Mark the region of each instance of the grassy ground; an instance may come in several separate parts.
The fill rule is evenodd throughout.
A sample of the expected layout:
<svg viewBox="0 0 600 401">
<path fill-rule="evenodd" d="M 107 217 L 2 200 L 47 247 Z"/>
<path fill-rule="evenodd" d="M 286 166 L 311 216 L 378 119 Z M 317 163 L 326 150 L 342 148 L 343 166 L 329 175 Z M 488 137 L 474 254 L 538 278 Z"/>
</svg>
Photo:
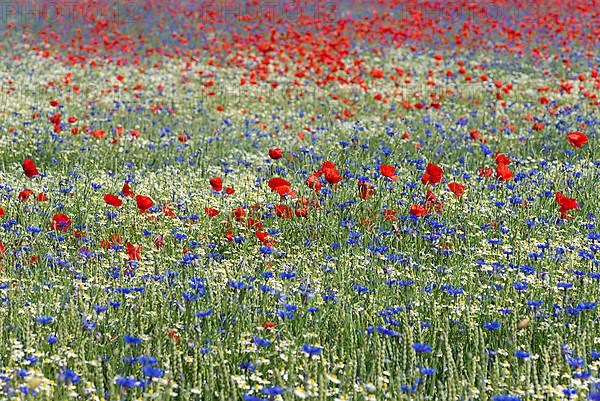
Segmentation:
<svg viewBox="0 0 600 401">
<path fill-rule="evenodd" d="M 417 57 L 398 49 L 375 61 L 386 68 L 402 67 L 413 72 L 413 82 L 397 88 L 392 82 L 372 80 L 371 90 L 333 84 L 321 90 L 283 75 L 276 89 L 268 82 L 240 87 L 238 71 L 203 65 L 188 70 L 175 60 L 156 71 L 124 67 L 75 71 L 69 84 L 60 84 L 69 70 L 32 55 L 11 66 L 12 95 L 5 95 L 0 130 L 0 190 L 2 258 L 0 276 L 0 394 L 11 399 L 196 399 L 200 400 L 319 399 L 489 400 L 507 393 L 524 400 L 586 398 L 594 391 L 600 367 L 598 241 L 598 112 L 576 88 L 571 94 L 553 92 L 555 115 L 539 102 L 538 88 L 545 83 L 542 71 L 552 66 L 517 60 L 528 68 L 515 69 L 513 62 L 490 64 L 485 73 L 515 87 L 500 106 L 493 80 L 464 85 L 451 77 L 432 89 L 426 83 L 426 70 L 436 67 L 430 56 Z M 304 181 L 326 161 L 334 162 L 343 180 L 316 193 Z M 122 207 L 107 206 L 102 196 L 119 193 L 126 181 L 135 193 L 153 198 L 153 208 L 141 214 L 134 198 L 121 195 Z M 478 168 L 496 167 L 493 151 L 509 156 L 514 177 L 507 182 L 478 175 Z M 578 200 L 580 209 L 570 211 L 571 218 L 562 220 L 555 199 L 556 191 Z M 410 216 L 410 205 L 425 204 L 425 192 L 432 189 L 439 204 L 422 217 Z M 420 181 L 428 162 L 443 167 L 444 181 L 433 186 Z M 271 177 L 285 177 L 296 194 L 283 199 L 267 185 Z M 440 109 L 405 109 L 402 101 L 430 103 L 430 94 L 442 95 Z M 580 149 L 569 145 L 566 132 L 585 131 L 591 140 Z M 61 212 L 73 221 L 67 231 L 51 230 L 51 218 Z M 236 193 L 212 192 L 208 179 L 219 176 Z M 33 159 L 41 175 L 27 179 L 21 166 L 25 158 Z M 376 190 L 368 200 L 360 197 L 358 181 L 369 181 Z M 382 176 L 378 166 L 383 163 L 395 166 L 397 181 Z M 459 199 L 446 187 L 449 182 L 461 182 L 467 190 Z M 62 113 L 63 130 L 56 134 L 48 117 Z M 278 217 L 276 205 L 290 206 L 292 218 Z M 271 161 L 268 150 L 281 147 L 283 158 Z M 544 129 L 537 132 L 529 115 L 540 116 Z M 237 219 L 231 213 L 242 206 L 247 216 Z M 32 189 L 29 200 L 19 200 L 20 191 Z M 261 242 L 255 232 L 268 232 L 271 239 Z M 216 208 L 220 214 L 210 218 L 204 208 Z M 307 209 L 307 218 L 295 216 L 295 209 Z M 486 143 L 470 137 L 475 128 Z M 375 92 L 384 94 L 387 104 L 374 98 Z M 262 231 L 247 220 L 262 221 Z M 37 194 L 46 193 L 48 201 L 39 202 Z M 338 118 L 346 109 L 353 117 Z"/>
</svg>

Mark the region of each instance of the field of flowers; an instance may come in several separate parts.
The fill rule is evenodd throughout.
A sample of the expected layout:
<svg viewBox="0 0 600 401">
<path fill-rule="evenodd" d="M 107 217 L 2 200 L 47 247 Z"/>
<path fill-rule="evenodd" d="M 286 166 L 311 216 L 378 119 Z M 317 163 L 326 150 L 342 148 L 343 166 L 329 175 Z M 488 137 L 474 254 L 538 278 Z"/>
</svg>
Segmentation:
<svg viewBox="0 0 600 401">
<path fill-rule="evenodd" d="M 600 400 L 600 222 L 600 153 L 598 129 L 600 122 L 600 10 L 594 2 L 581 0 L 452 2 L 395 1 L 173 2 L 158 0 L 113 2 L 23 0 L 2 3 L 0 32 L 0 400 L 419 400 L 462 401 Z"/>
</svg>

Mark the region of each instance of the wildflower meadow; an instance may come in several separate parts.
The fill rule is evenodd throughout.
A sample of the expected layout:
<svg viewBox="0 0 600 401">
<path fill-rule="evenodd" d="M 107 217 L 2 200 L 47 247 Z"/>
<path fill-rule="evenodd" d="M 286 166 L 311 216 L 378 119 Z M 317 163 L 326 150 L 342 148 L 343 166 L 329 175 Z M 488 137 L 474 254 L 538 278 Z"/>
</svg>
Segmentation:
<svg viewBox="0 0 600 401">
<path fill-rule="evenodd" d="M 243 401 L 326 400 L 509 401 L 600 400 L 600 146 L 600 7 L 592 0 L 330 1 L 87 1 L 11 0 L 0 3 L 0 400 L 239 400 Z"/>
</svg>

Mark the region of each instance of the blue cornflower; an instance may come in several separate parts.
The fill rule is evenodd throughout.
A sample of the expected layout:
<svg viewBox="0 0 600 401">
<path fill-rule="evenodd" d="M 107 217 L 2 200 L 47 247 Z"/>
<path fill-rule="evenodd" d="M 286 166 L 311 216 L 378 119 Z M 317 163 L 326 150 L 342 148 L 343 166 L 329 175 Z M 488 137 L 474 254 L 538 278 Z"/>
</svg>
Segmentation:
<svg viewBox="0 0 600 401">
<path fill-rule="evenodd" d="M 498 395 L 492 396 L 492 401 L 521 401 L 521 398 L 517 396 L 502 394 L 500 395 Z"/>
<path fill-rule="evenodd" d="M 400 333 L 394 330 L 386 328 L 387 327 L 377 326 L 376 329 L 379 333 L 385 335 L 395 337 L 399 337 L 400 335 Z"/>
<path fill-rule="evenodd" d="M 157 359 L 156 358 L 151 356 L 142 355 L 138 357 L 137 360 L 140 364 L 147 365 L 154 365 L 157 363 Z"/>
<path fill-rule="evenodd" d="M 142 373 L 146 376 L 151 377 L 155 377 L 159 378 L 163 376 L 165 372 L 161 369 L 154 367 L 150 365 L 145 365 L 142 369 Z"/>
<path fill-rule="evenodd" d="M 259 250 L 260 250 L 260 253 L 263 254 L 269 255 L 273 253 L 273 251 L 272 247 L 266 245 L 262 245 Z"/>
<path fill-rule="evenodd" d="M 262 389 L 262 393 L 269 396 L 273 396 L 280 395 L 285 393 L 285 389 L 279 386 L 274 386 L 270 387 L 265 387 Z"/>
<path fill-rule="evenodd" d="M 79 376 L 73 371 L 69 369 L 67 369 L 62 372 L 61 377 L 61 378 L 65 383 L 69 383 L 76 384 L 81 380 Z"/>
<path fill-rule="evenodd" d="M 253 337 L 253 339 L 254 343 L 260 347 L 266 347 L 270 346 L 272 342 L 267 339 L 263 339 L 257 336 Z"/>
<path fill-rule="evenodd" d="M 589 371 L 577 371 L 573 372 L 573 378 L 576 379 L 581 379 L 586 380 L 590 378 L 591 376 L 591 372 Z"/>
<path fill-rule="evenodd" d="M 280 278 L 283 279 L 289 280 L 290 279 L 294 279 L 296 276 L 296 272 L 294 271 L 290 271 L 288 272 L 283 272 L 280 274 Z"/>
<path fill-rule="evenodd" d="M 128 388 L 136 386 L 139 386 L 140 382 L 139 380 L 134 377 L 120 376 L 118 376 L 114 381 L 116 385 Z"/>
<path fill-rule="evenodd" d="M 99 314 L 106 311 L 108 307 L 99 305 L 94 305 L 94 307 L 93 307 L 96 312 L 97 313 Z"/>
<path fill-rule="evenodd" d="M 522 282 L 517 282 L 513 284 L 513 288 L 518 291 L 524 291 L 528 289 L 528 284 L 524 281 L 520 281 Z"/>
<path fill-rule="evenodd" d="M 420 370 L 421 374 L 428 376 L 432 375 L 435 373 L 436 369 L 434 368 L 430 368 L 422 367 Z"/>
<path fill-rule="evenodd" d="M 38 227 L 31 226 L 27 226 L 26 229 L 29 232 L 35 234 L 40 233 L 42 230 L 42 228 Z"/>
<path fill-rule="evenodd" d="M 37 363 L 39 359 L 37 357 L 33 356 L 28 356 L 24 359 L 28 362 L 32 365 L 33 365 Z"/>
<path fill-rule="evenodd" d="M 243 397 L 244 401 L 267 401 L 269 400 L 260 397 L 245 393 L 244 392 Z"/>
<path fill-rule="evenodd" d="M 253 361 L 248 361 L 246 362 L 241 362 L 239 365 L 240 368 L 243 369 L 251 371 L 255 371 L 256 369 L 256 368 L 252 362 Z"/>
<path fill-rule="evenodd" d="M 317 355 L 321 353 L 322 349 L 322 347 L 309 345 L 310 344 L 305 344 L 302 346 L 302 350 L 310 356 Z"/>
<path fill-rule="evenodd" d="M 181 294 L 185 301 L 189 302 L 193 302 L 198 300 L 198 296 L 199 295 L 190 293 L 184 292 Z"/>
<path fill-rule="evenodd" d="M 583 358 L 579 357 L 573 357 L 567 356 L 567 362 L 571 368 L 583 368 L 585 365 L 585 361 Z"/>
<path fill-rule="evenodd" d="M 494 321 L 490 322 L 484 322 L 484 323 L 483 327 L 488 330 L 493 331 L 497 330 L 501 327 L 501 323 L 499 322 Z"/>
<path fill-rule="evenodd" d="M 418 353 L 429 353 L 433 350 L 432 349 L 431 345 L 427 344 L 419 343 L 413 343 L 412 348 Z"/>
<path fill-rule="evenodd" d="M 37 323 L 44 325 L 52 323 L 54 320 L 54 318 L 50 316 L 38 316 L 36 319 Z"/>
<path fill-rule="evenodd" d="M 125 335 L 124 338 L 125 343 L 128 344 L 133 345 L 137 345 L 141 343 L 142 342 L 141 338 L 136 337 L 127 335 Z"/>
<path fill-rule="evenodd" d="M 557 288 L 567 290 L 567 289 L 571 289 L 573 286 L 573 284 L 568 282 L 558 282 L 557 284 Z"/>
<path fill-rule="evenodd" d="M 201 311 L 197 312 L 195 316 L 199 318 L 203 318 L 203 319 L 213 314 L 213 313 L 212 309 L 209 309 L 205 311 Z"/>
</svg>

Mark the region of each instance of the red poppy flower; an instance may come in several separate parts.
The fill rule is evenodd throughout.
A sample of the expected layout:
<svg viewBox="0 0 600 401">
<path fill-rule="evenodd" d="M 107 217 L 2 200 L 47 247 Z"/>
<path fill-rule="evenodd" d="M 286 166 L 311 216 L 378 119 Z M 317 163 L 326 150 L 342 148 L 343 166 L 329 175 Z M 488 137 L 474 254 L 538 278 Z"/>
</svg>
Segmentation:
<svg viewBox="0 0 600 401">
<path fill-rule="evenodd" d="M 104 200 L 106 204 L 116 207 L 120 207 L 123 203 L 123 202 L 118 196 L 111 194 L 105 194 L 104 196 Z"/>
<path fill-rule="evenodd" d="M 4 217 L 5 215 L 5 211 L 4 209 L 0 207 L 0 218 Z"/>
<path fill-rule="evenodd" d="M 253 218 L 248 218 L 247 221 L 247 227 L 255 230 L 260 231 L 263 229 L 263 225 L 261 221 Z"/>
<path fill-rule="evenodd" d="M 174 211 L 173 210 L 170 206 L 164 206 L 163 208 L 163 212 L 165 216 L 170 217 L 174 217 L 176 216 Z"/>
<path fill-rule="evenodd" d="M 295 214 L 297 217 L 301 217 L 306 218 L 308 212 L 306 208 L 298 208 L 295 210 Z"/>
<path fill-rule="evenodd" d="M 423 176 L 421 180 L 423 184 L 429 184 L 434 185 L 442 181 L 443 177 L 443 172 L 442 168 L 434 164 L 430 163 L 426 166 L 426 171 Z"/>
<path fill-rule="evenodd" d="M 491 167 L 488 167 L 484 169 L 480 167 L 479 167 L 477 171 L 478 175 L 484 177 L 488 178 L 492 176 L 494 171 Z"/>
<path fill-rule="evenodd" d="M 135 198 L 138 209 L 142 212 L 146 211 L 153 206 L 154 202 L 150 197 L 145 196 L 141 195 L 136 195 Z"/>
<path fill-rule="evenodd" d="M 363 200 L 367 200 L 375 193 L 375 189 L 372 184 L 369 183 L 364 181 L 358 181 L 358 191 L 359 195 Z"/>
<path fill-rule="evenodd" d="M 63 214 L 56 214 L 52 217 L 51 226 L 51 230 L 60 231 L 67 231 L 69 228 L 72 222 L 70 218 L 67 215 Z"/>
<path fill-rule="evenodd" d="M 57 113 L 50 117 L 49 116 L 49 121 L 54 124 L 56 125 L 60 125 L 61 120 L 62 116 L 61 113 Z"/>
<path fill-rule="evenodd" d="M 289 219 L 292 215 L 292 210 L 289 206 L 281 204 L 280 205 L 276 205 L 274 209 L 277 216 L 282 218 L 285 219 Z"/>
<path fill-rule="evenodd" d="M 41 192 L 37 194 L 37 200 L 40 202 L 45 202 L 49 200 L 48 196 L 45 193 Z"/>
<path fill-rule="evenodd" d="M 269 150 L 269 156 L 270 158 L 275 160 L 279 159 L 283 157 L 283 153 L 281 149 L 277 148 L 273 148 Z"/>
<path fill-rule="evenodd" d="M 396 173 L 395 167 L 389 165 L 383 164 L 382 163 L 379 167 L 380 173 L 385 177 L 389 178 L 393 181 L 397 181 L 398 177 L 394 174 Z"/>
<path fill-rule="evenodd" d="M 384 75 L 385 77 L 383 70 L 380 68 L 376 68 L 376 67 L 371 69 L 370 74 L 373 78 L 378 79 L 384 78 Z"/>
<path fill-rule="evenodd" d="M 427 214 L 428 212 L 428 210 L 424 207 L 420 205 L 416 204 L 411 205 L 409 212 L 411 216 L 412 215 L 417 217 L 421 217 Z"/>
<path fill-rule="evenodd" d="M 288 186 L 280 186 L 276 188 L 276 190 L 282 199 L 288 197 L 292 197 L 296 196 L 296 191 L 290 190 L 292 189 Z"/>
<path fill-rule="evenodd" d="M 39 173 L 34 162 L 33 161 L 29 159 L 25 159 L 22 166 L 25 174 L 28 178 L 31 178 L 36 176 L 40 174 Z"/>
<path fill-rule="evenodd" d="M 322 164 L 320 171 L 324 174 L 324 176 L 328 183 L 333 184 L 340 183 L 338 182 L 342 181 L 342 177 L 340 176 L 339 171 L 335 168 L 335 164 L 331 162 L 327 161 Z"/>
<path fill-rule="evenodd" d="M 106 135 L 105 131 L 99 129 L 95 129 L 97 130 L 92 131 L 91 135 L 95 138 L 98 139 L 102 138 Z"/>
<path fill-rule="evenodd" d="M 501 181 L 507 181 L 513 178 L 513 173 L 508 166 L 502 163 L 499 163 L 496 169 L 496 173 L 498 177 Z"/>
<path fill-rule="evenodd" d="M 5 247 L 1 241 L 0 242 L 0 254 L 5 254 L 6 252 L 6 251 Z"/>
<path fill-rule="evenodd" d="M 127 241 L 126 246 L 126 252 L 129 258 L 129 260 L 141 260 L 142 254 L 141 255 L 142 250 L 142 246 L 138 246 L 134 245 Z"/>
<path fill-rule="evenodd" d="M 464 192 L 465 188 L 464 185 L 456 182 L 453 182 L 448 184 L 448 188 L 454 193 L 456 197 L 460 198 Z"/>
<path fill-rule="evenodd" d="M 209 217 L 213 217 L 216 216 L 220 213 L 219 210 L 212 208 L 205 207 L 205 212 Z"/>
<path fill-rule="evenodd" d="M 569 198 L 565 196 L 560 192 L 556 192 L 555 195 L 555 199 L 560 208 L 561 218 L 567 218 L 568 216 L 566 212 L 573 209 L 579 209 L 579 204 L 575 198 Z"/>
<path fill-rule="evenodd" d="M 384 216 L 384 220 L 395 221 L 397 221 L 398 220 L 396 216 L 396 211 L 391 209 L 387 209 L 383 211 Z"/>
<path fill-rule="evenodd" d="M 319 181 L 319 177 L 321 173 L 319 172 L 318 174 L 316 173 L 311 174 L 306 180 L 306 183 L 308 187 L 315 190 L 315 192 L 319 192 L 322 186 L 322 185 Z"/>
<path fill-rule="evenodd" d="M 432 210 L 434 210 L 437 212 L 441 212 L 443 205 L 436 197 L 434 193 L 432 191 L 428 190 L 426 194 L 426 199 L 425 201 L 424 208 L 428 210 L 428 212 Z"/>
<path fill-rule="evenodd" d="M 569 141 L 571 145 L 575 147 L 580 148 L 589 141 L 587 137 L 584 133 L 580 132 L 573 132 L 567 135 L 566 136 L 567 140 Z"/>
<path fill-rule="evenodd" d="M 555 199 L 558 204 L 563 208 L 566 210 L 569 210 L 577 208 L 579 206 L 575 198 L 569 198 L 565 196 L 560 192 L 556 192 L 558 193 L 555 193 Z"/>
<path fill-rule="evenodd" d="M 214 177 L 210 179 L 209 182 L 213 190 L 217 192 L 221 192 L 223 188 L 222 179 L 219 177 Z"/>
<path fill-rule="evenodd" d="M 501 153 L 496 152 L 495 155 L 495 159 L 497 164 L 503 164 L 508 165 L 512 162 L 511 161 L 508 157 Z"/>
<path fill-rule="evenodd" d="M 227 195 L 231 195 L 235 193 L 235 189 L 232 187 L 226 187 L 225 192 Z"/>
<path fill-rule="evenodd" d="M 164 238 L 162 234 L 157 236 L 156 236 L 153 241 L 157 249 L 161 249 L 164 245 Z"/>
<path fill-rule="evenodd" d="M 289 196 L 293 196 L 297 195 L 295 191 L 291 190 L 290 186 L 291 184 L 285 179 L 278 177 L 270 179 L 268 185 L 272 191 L 277 191 L 282 198 Z"/>
<path fill-rule="evenodd" d="M 231 216 L 237 221 L 239 222 L 243 221 L 244 217 L 246 216 L 246 212 L 244 208 L 242 207 L 238 207 L 231 212 Z"/>
<path fill-rule="evenodd" d="M 114 234 L 111 234 L 110 240 L 116 243 L 121 244 L 122 244 L 123 239 L 122 236 L 116 233 L 112 233 Z"/>
<path fill-rule="evenodd" d="M 167 332 L 168 337 L 173 340 L 177 345 L 180 341 L 181 337 L 177 330 L 175 329 L 168 329 Z"/>
<path fill-rule="evenodd" d="M 122 188 L 121 192 L 127 197 L 134 197 L 135 194 L 134 193 L 130 187 L 128 183 L 125 183 Z"/>
<path fill-rule="evenodd" d="M 263 323 L 262 326 L 265 331 L 270 331 L 278 325 L 274 322 L 270 321 L 267 321 Z"/>
<path fill-rule="evenodd" d="M 258 231 L 257 230 L 256 235 L 260 242 L 267 246 L 272 246 L 275 244 L 275 240 L 267 233 L 262 231 Z"/>
<path fill-rule="evenodd" d="M 340 175 L 338 170 L 334 169 L 328 169 L 324 171 L 325 177 L 328 183 L 333 184 L 340 183 L 338 182 L 342 181 L 342 177 Z"/>
<path fill-rule="evenodd" d="M 33 193 L 34 192 L 30 189 L 24 189 L 19 193 L 18 198 L 22 202 L 27 200 Z"/>
<path fill-rule="evenodd" d="M 271 189 L 271 190 L 275 191 L 277 187 L 284 186 L 290 187 L 291 183 L 284 179 L 279 177 L 275 177 L 271 179 L 270 179 L 268 183 L 268 185 Z"/>
</svg>

